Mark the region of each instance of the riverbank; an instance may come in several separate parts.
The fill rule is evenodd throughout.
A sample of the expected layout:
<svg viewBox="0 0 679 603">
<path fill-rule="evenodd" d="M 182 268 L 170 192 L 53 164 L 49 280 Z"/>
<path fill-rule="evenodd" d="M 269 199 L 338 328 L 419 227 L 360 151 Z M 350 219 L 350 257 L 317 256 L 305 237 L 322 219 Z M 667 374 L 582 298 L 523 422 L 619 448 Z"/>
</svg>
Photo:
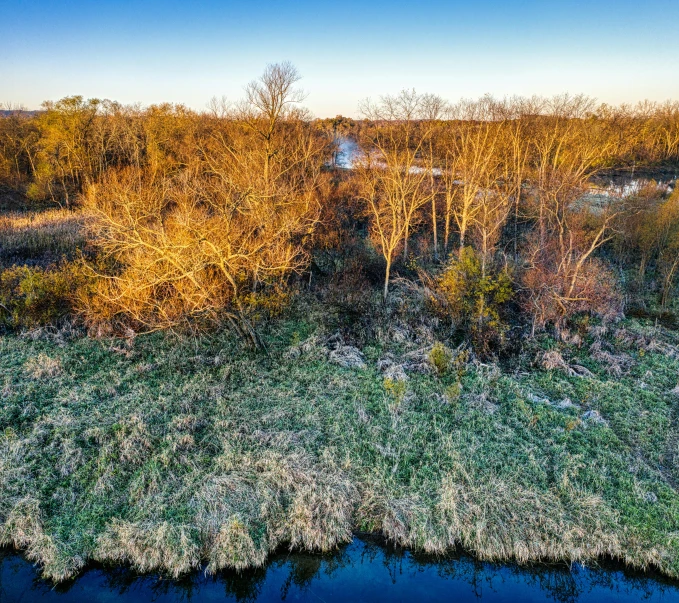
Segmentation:
<svg viewBox="0 0 679 603">
<path fill-rule="evenodd" d="M 228 333 L 197 341 L 158 334 L 127 341 L 83 338 L 76 332 L 44 330 L 0 337 L 0 542 L 20 548 L 43 568 L 43 576 L 59 581 L 76 575 L 90 560 L 131 564 L 135 569 L 179 576 L 206 563 L 208 571 L 264 565 L 270 552 L 282 546 L 325 551 L 351 540 L 353 531 L 375 532 L 406 548 L 440 555 L 460 545 L 482 560 L 587 562 L 609 555 L 637 568 L 655 567 L 667 576 L 679 577 L 678 415 L 679 334 L 636 318 L 604 327 L 583 322 L 565 343 L 544 338 L 528 343 L 506 367 L 476 360 L 464 348 L 446 349 L 424 326 L 419 330 L 395 327 L 358 347 L 325 329 L 324 307 L 301 300 L 293 317 L 273 322 L 265 334 L 269 354 L 248 352 Z"/>
<path fill-rule="evenodd" d="M 138 574 L 129 568 L 91 564 L 74 580 L 56 585 L 38 578 L 36 568 L 16 554 L 0 549 L 0 599 L 5 603 L 108 601 L 143 603 L 151 600 L 161 603 L 214 600 L 259 603 L 285 600 L 338 602 L 351 601 L 377 602 L 430 601 L 485 602 L 515 600 L 580 603 L 614 600 L 618 603 L 643 601 L 668 603 L 679 600 L 679 584 L 645 573 L 630 572 L 614 564 L 606 563 L 599 567 L 559 564 L 520 567 L 509 563 L 483 563 L 463 554 L 440 557 L 419 555 L 378 542 L 371 538 L 356 537 L 352 543 L 326 554 L 283 551 L 273 554 L 265 567 L 237 572 L 226 570 L 210 576 L 198 570 L 178 580 L 168 580 L 157 574 Z"/>
</svg>

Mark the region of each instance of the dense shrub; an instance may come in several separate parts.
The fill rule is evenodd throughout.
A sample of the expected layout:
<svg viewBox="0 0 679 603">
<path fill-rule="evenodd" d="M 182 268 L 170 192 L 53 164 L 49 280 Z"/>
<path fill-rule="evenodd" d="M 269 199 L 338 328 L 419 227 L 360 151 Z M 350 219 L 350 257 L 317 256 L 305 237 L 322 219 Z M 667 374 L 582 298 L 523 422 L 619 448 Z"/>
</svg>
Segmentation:
<svg viewBox="0 0 679 603">
<path fill-rule="evenodd" d="M 584 313 L 598 316 L 604 319 L 612 319 L 622 311 L 622 301 L 614 275 L 604 262 L 597 258 L 589 258 L 581 263 L 574 261 L 569 264 L 565 262 L 557 262 L 557 256 L 548 250 L 539 261 L 535 261 L 523 274 L 522 283 L 522 308 L 531 317 L 533 333 L 550 325 L 558 330 L 562 329 L 573 316 Z"/>
<path fill-rule="evenodd" d="M 501 344 L 507 327 L 502 315 L 503 306 L 513 297 L 512 281 L 507 266 L 495 267 L 489 263 L 485 265 L 480 255 L 470 247 L 463 247 L 457 256 L 453 256 L 438 279 L 435 285 L 435 292 L 431 299 L 432 304 L 437 312 L 444 317 L 450 319 L 469 336 L 475 348 L 482 354 L 488 353 L 494 344 Z"/>
<path fill-rule="evenodd" d="M 30 328 L 57 323 L 73 312 L 77 295 L 87 288 L 89 281 L 78 263 L 63 263 L 45 268 L 38 267 L 16 266 L 0 272 L 0 326 L 7 328 Z"/>
</svg>

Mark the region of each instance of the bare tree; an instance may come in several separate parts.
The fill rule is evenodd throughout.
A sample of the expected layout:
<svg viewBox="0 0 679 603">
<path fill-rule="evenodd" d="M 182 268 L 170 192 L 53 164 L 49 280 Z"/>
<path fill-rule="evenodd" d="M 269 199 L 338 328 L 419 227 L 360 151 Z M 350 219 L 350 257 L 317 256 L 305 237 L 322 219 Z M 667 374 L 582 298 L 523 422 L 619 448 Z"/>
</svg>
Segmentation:
<svg viewBox="0 0 679 603">
<path fill-rule="evenodd" d="M 480 200 L 484 199 L 484 195 L 497 176 L 498 152 L 500 141 L 500 130 L 492 112 L 492 99 L 486 97 L 478 101 L 463 101 L 452 109 L 451 118 L 455 120 L 449 143 L 449 170 L 447 177 L 446 225 L 452 217 L 458 229 L 460 250 L 465 246 L 467 233 L 481 208 Z"/>
<path fill-rule="evenodd" d="M 426 168 L 430 176 L 430 184 L 432 192 L 431 199 L 431 223 L 433 242 L 433 250 L 434 260 L 438 262 L 439 256 L 438 228 L 437 211 L 437 198 L 439 194 L 437 190 L 436 181 L 437 172 L 441 173 L 441 166 L 437 164 L 438 157 L 435 154 L 435 141 L 436 133 L 441 130 L 442 125 L 441 120 L 443 119 L 448 108 L 446 102 L 439 96 L 432 94 L 424 94 L 422 97 L 422 113 L 423 119 L 429 121 L 433 131 L 428 137 L 427 143 L 428 147 L 428 159 Z"/>
<path fill-rule="evenodd" d="M 370 124 L 363 134 L 361 142 L 362 158 L 358 163 L 357 170 L 362 183 L 362 197 L 371 220 L 371 232 L 386 262 L 383 296 L 386 302 L 392 265 L 398 248 L 403 246 L 403 256 L 407 259 L 410 234 L 416 224 L 418 212 L 434 195 L 431 185 L 431 171 L 422 161 L 422 154 L 432 133 L 433 124 L 429 121 L 421 123 L 424 108 L 423 99 L 413 91 L 402 91 L 399 95 L 382 97 L 376 105 L 367 100 L 362 106 L 362 112 Z"/>
<path fill-rule="evenodd" d="M 132 169 L 119 172 L 111 171 L 101 183 L 88 186 L 85 202 L 94 216 L 91 234 L 105 255 L 114 259 L 120 270 L 114 274 L 100 272 L 98 295 L 87 299 L 83 310 L 90 321 L 121 319 L 129 321 L 133 327 L 147 330 L 228 319 L 237 331 L 256 344 L 257 336 L 246 316 L 246 301 L 270 283 L 274 283 L 306 265 L 309 245 L 320 211 L 319 184 L 327 146 L 308 123 L 299 119 L 297 113 L 285 111 L 289 96 L 278 94 L 280 82 L 295 72 L 290 66 L 280 71 L 276 66 L 267 68 L 264 80 L 277 85 L 270 89 L 252 87 L 251 96 L 259 89 L 259 114 L 249 113 L 246 120 L 235 117 L 224 122 L 221 131 L 200 145 L 199 159 L 172 175 Z M 266 117 L 266 130 L 258 129 Z"/>
<path fill-rule="evenodd" d="M 276 152 L 278 128 L 280 122 L 294 113 L 294 105 L 303 101 L 305 96 L 302 90 L 293 87 L 301 78 L 299 71 L 289 62 L 268 65 L 259 80 L 254 81 L 247 85 L 245 90 L 246 96 L 245 102 L 240 105 L 241 112 L 240 116 L 264 142 L 263 152 L 264 158 L 264 180 L 269 182 L 270 163 Z"/>
<path fill-rule="evenodd" d="M 534 319 L 534 328 L 551 321 L 559 328 L 565 319 L 574 312 L 595 309 L 603 313 L 616 310 L 611 281 L 602 265 L 594 260 L 593 253 L 611 237 L 610 227 L 623 209 L 613 198 L 603 205 L 590 205 L 583 198 L 589 178 L 599 169 L 613 146 L 602 126 L 591 119 L 592 100 L 582 96 L 571 97 L 565 95 L 549 100 L 547 114 L 536 120 L 532 137 L 535 146 L 533 190 L 535 214 L 538 229 L 529 251 L 529 268 L 523 278 Z"/>
</svg>

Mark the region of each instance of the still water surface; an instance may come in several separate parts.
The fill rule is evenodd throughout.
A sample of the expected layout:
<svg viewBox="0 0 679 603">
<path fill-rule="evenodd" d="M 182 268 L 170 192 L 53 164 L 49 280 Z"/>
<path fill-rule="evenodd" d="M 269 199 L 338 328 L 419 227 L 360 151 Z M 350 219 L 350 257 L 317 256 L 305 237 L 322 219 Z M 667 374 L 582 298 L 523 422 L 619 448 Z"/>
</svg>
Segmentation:
<svg viewBox="0 0 679 603">
<path fill-rule="evenodd" d="M 182 602 L 194 601 L 199 603 L 217 601 L 264 602 L 281 601 L 302 602 L 376 601 L 534 602 L 551 601 L 567 603 L 612 601 L 627 602 L 648 601 L 679 602 L 679 585 L 652 576 L 625 572 L 617 568 L 584 568 L 578 565 L 519 567 L 512 564 L 491 564 L 478 562 L 464 555 L 442 559 L 423 557 L 385 547 L 369 540 L 357 539 L 333 555 L 281 554 L 274 556 L 266 568 L 240 573 L 226 572 L 206 577 L 201 571 L 181 581 L 166 580 L 154 575 L 139 576 L 127 568 L 90 568 L 73 581 L 59 586 L 40 580 L 34 567 L 20 556 L 8 551 L 0 552 L 0 603 L 57 602 Z"/>
</svg>

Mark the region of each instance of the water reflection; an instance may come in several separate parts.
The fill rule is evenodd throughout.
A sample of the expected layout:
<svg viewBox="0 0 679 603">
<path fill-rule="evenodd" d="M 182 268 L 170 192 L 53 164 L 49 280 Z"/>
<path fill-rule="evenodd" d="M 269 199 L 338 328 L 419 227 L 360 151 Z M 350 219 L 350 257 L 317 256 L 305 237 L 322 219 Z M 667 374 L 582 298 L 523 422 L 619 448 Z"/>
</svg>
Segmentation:
<svg viewBox="0 0 679 603">
<path fill-rule="evenodd" d="M 679 584 L 647 575 L 626 573 L 615 567 L 590 569 L 575 565 L 571 568 L 564 565 L 520 567 L 509 563 L 504 565 L 483 563 L 464 555 L 441 558 L 422 556 L 383 546 L 369 539 L 357 539 L 333 555 L 298 554 L 277 554 L 266 567 L 241 573 L 225 572 L 212 576 L 196 573 L 182 580 L 170 580 L 154 575 L 139 576 L 127 568 L 91 567 L 75 580 L 55 586 L 38 578 L 35 568 L 18 555 L 8 551 L 0 552 L 0 599 L 1 603 L 43 601 L 121 601 L 125 602 L 234 601 L 240 602 L 271 601 L 448 601 L 552 601 L 563 603 L 586 601 L 679 601 Z"/>
</svg>

